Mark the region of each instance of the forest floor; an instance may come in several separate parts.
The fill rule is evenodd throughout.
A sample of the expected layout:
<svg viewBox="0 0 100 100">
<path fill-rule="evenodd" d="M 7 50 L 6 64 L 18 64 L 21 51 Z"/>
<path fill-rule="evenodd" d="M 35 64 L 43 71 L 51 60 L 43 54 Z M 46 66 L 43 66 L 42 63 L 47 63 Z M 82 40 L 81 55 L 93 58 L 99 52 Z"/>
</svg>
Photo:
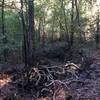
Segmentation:
<svg viewBox="0 0 100 100">
<path fill-rule="evenodd" d="M 90 66 L 90 68 L 88 70 L 84 71 L 80 74 L 78 78 L 74 79 L 76 78 L 71 78 L 68 80 L 67 78 L 63 80 L 56 80 L 54 81 L 58 81 L 62 84 L 59 86 L 58 85 L 59 89 L 56 88 L 55 92 L 54 93 L 52 99 L 50 95 L 42 96 L 36 99 L 31 95 L 31 96 L 27 94 L 23 95 L 17 95 L 18 93 L 17 88 L 11 83 L 13 83 L 12 80 L 12 75 L 10 75 L 7 73 L 5 72 L 8 70 L 3 70 L 4 74 L 3 75 L 1 71 L 0 78 L 0 100 L 96 100 L 100 100 L 100 51 L 93 50 L 91 55 L 94 61 L 93 62 Z M 50 65 L 57 66 L 64 66 L 64 63 L 63 63 L 51 61 L 51 63 L 53 62 L 53 64 Z M 23 69 L 23 64 L 19 65 L 16 65 L 17 67 L 21 69 L 21 66 Z M 10 65 L 9 64 L 10 68 L 11 68 L 15 67 Z M 67 88 L 65 89 L 64 85 L 66 85 Z M 16 99 L 13 97 L 16 96 Z M 8 96 L 8 99 L 7 98 Z"/>
</svg>

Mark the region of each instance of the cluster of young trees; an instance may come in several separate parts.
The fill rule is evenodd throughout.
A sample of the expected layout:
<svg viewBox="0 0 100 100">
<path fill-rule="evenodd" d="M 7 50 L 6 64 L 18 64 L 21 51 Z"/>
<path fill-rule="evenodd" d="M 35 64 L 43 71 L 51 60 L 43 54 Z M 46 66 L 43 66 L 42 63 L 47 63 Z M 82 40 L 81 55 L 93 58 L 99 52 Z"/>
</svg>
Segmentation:
<svg viewBox="0 0 100 100">
<path fill-rule="evenodd" d="M 92 37 L 92 41 L 96 40 L 97 48 L 99 45 L 98 46 L 100 39 L 99 32 L 99 11 L 97 11 L 98 6 L 95 4 L 100 3 L 95 0 L 8 0 L 0 0 L 0 44 L 1 46 L 0 51 L 3 56 L 4 56 L 4 60 L 7 61 L 7 59 L 8 51 L 13 50 L 19 50 L 23 48 L 24 52 L 24 61 L 30 66 L 32 65 L 33 61 L 33 53 L 36 47 L 43 47 L 49 43 L 56 41 L 64 41 L 68 44 L 68 48 L 71 49 L 71 48 L 76 41 L 81 43 L 82 42 L 86 42 L 87 38 L 91 42 L 90 38 Z M 92 21 L 92 23 L 89 22 L 90 18 Z"/>
</svg>

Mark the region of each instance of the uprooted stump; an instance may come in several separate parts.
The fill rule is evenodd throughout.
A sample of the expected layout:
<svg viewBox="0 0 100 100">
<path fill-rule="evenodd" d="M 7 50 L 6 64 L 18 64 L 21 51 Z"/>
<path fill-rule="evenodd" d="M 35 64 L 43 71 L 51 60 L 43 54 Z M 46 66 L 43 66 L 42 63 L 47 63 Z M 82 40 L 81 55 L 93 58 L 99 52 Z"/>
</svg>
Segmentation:
<svg viewBox="0 0 100 100">
<path fill-rule="evenodd" d="M 66 68 L 62 66 L 58 67 L 60 66 L 38 66 L 38 68 L 31 68 L 31 69 L 28 74 L 28 78 L 26 72 L 22 73 L 22 72 L 17 75 L 17 74 L 14 76 L 12 78 L 13 83 L 17 88 L 20 94 L 23 93 L 31 94 L 35 96 L 33 97 L 40 98 L 38 97 L 43 97 L 47 96 L 54 97 L 55 91 L 57 91 L 60 87 L 60 89 L 63 88 L 65 92 L 66 90 L 67 92 L 67 97 L 69 97 L 70 96 L 71 98 L 70 91 L 70 90 L 68 86 L 67 87 L 67 83 L 62 80 L 59 79 L 59 75 L 61 79 L 61 76 L 62 78 L 64 74 L 66 79 Z M 69 92 L 69 96 L 68 95 Z M 66 92 L 65 93 L 66 95 Z"/>
<path fill-rule="evenodd" d="M 32 97 L 33 95 L 35 99 L 42 97 L 46 97 L 48 96 L 53 98 L 57 98 L 54 100 L 59 100 L 58 97 L 60 98 L 62 98 L 58 96 L 60 95 L 58 94 L 63 95 L 62 97 L 67 98 L 69 100 L 71 99 L 69 98 L 73 98 L 75 97 L 72 90 L 70 89 L 78 89 L 83 86 L 84 86 L 84 81 L 77 80 L 81 77 L 79 74 L 80 70 L 85 73 L 91 69 L 84 69 L 85 66 L 80 66 L 75 64 L 71 62 L 67 62 L 65 66 L 63 65 L 65 64 L 57 65 L 37 65 L 34 69 L 34 67 L 29 70 L 28 72 L 28 76 L 27 77 L 27 72 L 22 70 L 11 71 L 9 72 L 14 72 L 11 78 L 12 79 L 12 83 L 16 88 L 18 92 L 18 94 L 32 94 Z M 82 78 L 84 76 L 82 73 Z M 62 100 L 64 100 L 63 99 L 59 99 Z M 85 64 L 86 65 L 87 61 Z M 60 94 L 59 92 L 60 90 Z"/>
</svg>

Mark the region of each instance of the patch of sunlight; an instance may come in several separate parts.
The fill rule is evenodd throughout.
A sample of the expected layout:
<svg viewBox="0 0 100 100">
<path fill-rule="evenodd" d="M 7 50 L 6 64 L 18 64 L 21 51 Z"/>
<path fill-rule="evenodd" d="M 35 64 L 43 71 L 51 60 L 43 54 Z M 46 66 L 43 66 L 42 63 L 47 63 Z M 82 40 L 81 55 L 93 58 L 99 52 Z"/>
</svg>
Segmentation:
<svg viewBox="0 0 100 100">
<path fill-rule="evenodd" d="M 96 0 L 96 1 L 93 5 L 91 9 L 89 11 L 88 10 L 86 14 L 88 18 L 89 17 L 92 16 L 99 12 L 100 12 L 100 0 Z"/>
<path fill-rule="evenodd" d="M 2 87 L 12 81 L 11 80 L 11 79 L 8 75 L 7 77 L 1 78 L 0 79 L 0 88 L 2 88 Z"/>
</svg>

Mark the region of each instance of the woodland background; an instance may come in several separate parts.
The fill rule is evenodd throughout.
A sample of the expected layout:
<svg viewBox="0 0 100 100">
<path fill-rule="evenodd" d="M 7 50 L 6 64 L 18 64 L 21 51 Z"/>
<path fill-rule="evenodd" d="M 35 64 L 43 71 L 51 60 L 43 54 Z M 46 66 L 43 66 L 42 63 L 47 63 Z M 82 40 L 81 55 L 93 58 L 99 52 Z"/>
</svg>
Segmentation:
<svg viewBox="0 0 100 100">
<path fill-rule="evenodd" d="M 80 97 L 82 92 L 80 88 L 80 83 L 82 88 L 85 81 L 91 85 L 91 84 L 95 87 L 88 88 L 90 90 L 94 88 L 96 92 L 99 91 L 100 79 L 100 48 L 100 0 L 0 0 L 0 76 L 1 80 L 0 87 L 0 93 L 1 97 L 5 97 L 10 98 L 5 100 L 14 100 L 15 94 L 17 95 L 16 98 L 22 98 L 18 95 L 24 93 L 24 97 L 26 92 L 27 95 L 30 90 L 30 95 L 34 95 L 35 100 L 39 100 L 36 98 L 41 98 L 40 100 L 47 100 L 52 99 L 45 99 L 48 97 L 53 97 L 53 100 L 58 100 L 57 97 L 60 95 L 64 95 L 61 97 L 66 97 L 67 99 L 63 98 L 59 100 L 99 100 L 100 95 L 93 93 L 88 94 L 88 96 L 95 94 L 95 96 L 89 99 L 87 98 L 83 99 Z M 76 89 L 74 92 L 75 94 L 70 95 L 73 90 L 72 87 L 70 90 L 63 90 L 62 84 L 66 85 L 69 81 L 76 84 L 72 85 L 73 88 L 75 86 L 79 88 L 79 90 L 76 94 Z M 14 91 L 13 93 L 7 92 L 3 95 L 1 90 L 5 89 L 6 84 L 9 87 L 13 86 Z M 60 90 L 58 88 L 58 82 L 61 86 Z M 52 93 L 46 89 L 50 89 L 54 92 Z M 93 85 L 93 82 L 97 82 L 95 86 Z M 60 91 L 59 95 L 56 93 L 58 90 Z M 24 98 L 25 99 L 17 99 L 19 100 L 29 100 Z M 44 85 L 49 82 L 49 86 Z M 29 95 L 30 100 L 34 100 Z M 55 87 L 52 90 L 52 85 Z M 19 89 L 23 92 L 19 93 L 18 91 L 21 91 Z M 82 89 L 87 88 L 87 86 Z M 67 95 L 66 91 L 69 93 Z M 3 82 L 6 80 L 7 82 Z M 57 83 L 57 85 L 53 85 Z M 80 94 L 78 92 L 81 91 Z M 99 88 L 96 90 L 97 87 Z M 10 84 L 13 83 L 13 85 Z M 72 86 L 67 86 L 70 87 Z"/>
</svg>

